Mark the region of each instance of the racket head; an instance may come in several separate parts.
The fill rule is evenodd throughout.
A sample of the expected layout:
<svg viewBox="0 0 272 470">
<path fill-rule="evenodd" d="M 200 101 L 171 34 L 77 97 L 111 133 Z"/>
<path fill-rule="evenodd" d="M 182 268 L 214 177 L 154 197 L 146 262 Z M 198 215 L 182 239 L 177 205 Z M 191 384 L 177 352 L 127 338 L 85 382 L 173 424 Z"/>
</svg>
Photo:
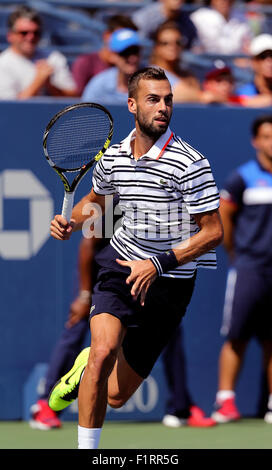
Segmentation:
<svg viewBox="0 0 272 470">
<path fill-rule="evenodd" d="M 57 113 L 49 122 L 44 132 L 43 139 L 43 147 L 45 156 L 51 167 L 55 169 L 60 176 L 65 172 L 80 172 L 81 176 L 88 171 L 95 161 L 99 160 L 109 146 L 113 135 L 113 120 L 109 111 L 102 105 L 95 103 L 78 103 L 66 107 Z"/>
</svg>

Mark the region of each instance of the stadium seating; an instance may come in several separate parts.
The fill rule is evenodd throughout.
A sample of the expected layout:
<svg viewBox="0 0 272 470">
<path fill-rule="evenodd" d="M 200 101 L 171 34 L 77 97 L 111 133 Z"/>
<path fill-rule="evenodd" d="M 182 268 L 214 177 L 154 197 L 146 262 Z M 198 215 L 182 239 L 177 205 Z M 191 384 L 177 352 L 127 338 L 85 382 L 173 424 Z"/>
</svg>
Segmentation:
<svg viewBox="0 0 272 470">
<path fill-rule="evenodd" d="M 18 4 L 26 4 L 37 9 L 42 17 L 44 29 L 40 46 L 48 50 L 57 49 L 65 55 L 70 63 L 80 54 L 91 52 L 100 48 L 102 41 L 102 33 L 105 27 L 105 20 L 111 15 L 119 13 L 129 14 L 154 0 L 129 0 L 125 1 L 105 0 L 8 0 L 1 0 L 0 9 L 0 51 L 7 47 L 6 33 L 7 29 L 7 17 Z M 195 73 L 201 81 L 209 69 L 213 67 L 215 60 L 223 60 L 226 64 L 231 65 L 236 79 L 239 84 L 251 79 L 251 69 L 237 67 L 235 63 L 236 56 L 218 56 L 207 54 L 194 54 L 187 50 L 182 57 L 183 63 Z M 250 14 L 253 22 L 256 15 L 261 14 L 265 15 L 268 29 L 272 30 L 272 6 L 258 4 L 236 3 L 241 10 L 246 9 Z M 149 40 L 144 45 L 143 64 L 148 60 L 151 44 Z M 183 8 L 189 12 L 197 8 L 200 4 L 194 3 L 185 3 Z"/>
</svg>

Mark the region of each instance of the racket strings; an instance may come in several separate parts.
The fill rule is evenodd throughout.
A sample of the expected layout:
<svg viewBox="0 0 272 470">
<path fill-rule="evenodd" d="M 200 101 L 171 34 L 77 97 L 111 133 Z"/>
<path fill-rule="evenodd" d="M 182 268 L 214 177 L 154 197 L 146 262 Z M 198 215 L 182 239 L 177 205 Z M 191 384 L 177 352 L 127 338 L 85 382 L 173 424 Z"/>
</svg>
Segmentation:
<svg viewBox="0 0 272 470">
<path fill-rule="evenodd" d="M 94 112 L 79 110 L 73 116 L 71 112 L 61 117 L 50 130 L 47 140 L 47 148 L 50 158 L 55 165 L 66 170 L 72 170 L 80 168 L 92 160 L 103 147 L 109 135 L 110 129 L 110 122 L 108 116 L 102 111 L 90 110 Z"/>
</svg>

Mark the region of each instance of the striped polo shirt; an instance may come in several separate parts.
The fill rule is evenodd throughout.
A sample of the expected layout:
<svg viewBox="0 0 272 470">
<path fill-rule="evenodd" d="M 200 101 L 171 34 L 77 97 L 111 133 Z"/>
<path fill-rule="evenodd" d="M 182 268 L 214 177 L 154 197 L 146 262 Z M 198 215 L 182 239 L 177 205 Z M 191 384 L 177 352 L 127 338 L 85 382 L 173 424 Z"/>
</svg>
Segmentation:
<svg viewBox="0 0 272 470">
<path fill-rule="evenodd" d="M 219 208 L 219 193 L 208 161 L 204 156 L 175 134 L 169 129 L 160 137 L 148 152 L 136 160 L 132 154 L 131 143 L 135 136 L 135 128 L 123 141 L 110 147 L 96 165 L 93 174 L 93 190 L 100 195 L 119 194 L 119 206 L 123 214 L 121 226 L 115 232 L 110 242 L 113 248 L 126 260 L 138 260 L 150 258 L 168 250 L 173 249 L 199 231 L 193 215 Z M 196 268 L 200 267 L 211 268 L 216 268 L 216 254 L 214 249 L 198 258 L 163 274 L 163 276 L 188 278 L 193 276 Z"/>
</svg>

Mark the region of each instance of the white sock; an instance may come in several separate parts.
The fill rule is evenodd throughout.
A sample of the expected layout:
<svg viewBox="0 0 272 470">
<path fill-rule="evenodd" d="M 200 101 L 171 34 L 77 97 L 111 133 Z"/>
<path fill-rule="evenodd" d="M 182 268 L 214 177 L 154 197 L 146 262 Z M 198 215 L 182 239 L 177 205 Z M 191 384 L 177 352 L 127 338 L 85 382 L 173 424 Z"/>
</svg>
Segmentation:
<svg viewBox="0 0 272 470">
<path fill-rule="evenodd" d="M 78 425 L 78 449 L 97 449 L 99 444 L 100 436 L 102 428 L 88 428 L 82 427 Z"/>
<path fill-rule="evenodd" d="M 268 409 L 271 410 L 272 410 L 272 394 L 269 394 L 268 403 Z"/>
<path fill-rule="evenodd" d="M 235 392 L 231 390 L 219 390 L 216 395 L 216 402 L 221 402 L 225 400 L 230 398 L 234 398 L 235 396 Z"/>
</svg>

